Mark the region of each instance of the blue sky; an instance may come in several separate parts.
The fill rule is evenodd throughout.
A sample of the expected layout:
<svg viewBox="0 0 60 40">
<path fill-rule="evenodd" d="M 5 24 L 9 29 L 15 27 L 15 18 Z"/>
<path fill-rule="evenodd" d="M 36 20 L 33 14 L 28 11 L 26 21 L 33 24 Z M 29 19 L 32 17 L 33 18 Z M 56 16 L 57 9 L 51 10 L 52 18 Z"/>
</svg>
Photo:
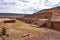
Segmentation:
<svg viewBox="0 0 60 40">
<path fill-rule="evenodd" d="M 14 13 L 27 14 L 31 14 L 40 10 L 47 9 L 58 6 L 60 6 L 60 0 L 0 0 L 0 13 Z"/>
</svg>

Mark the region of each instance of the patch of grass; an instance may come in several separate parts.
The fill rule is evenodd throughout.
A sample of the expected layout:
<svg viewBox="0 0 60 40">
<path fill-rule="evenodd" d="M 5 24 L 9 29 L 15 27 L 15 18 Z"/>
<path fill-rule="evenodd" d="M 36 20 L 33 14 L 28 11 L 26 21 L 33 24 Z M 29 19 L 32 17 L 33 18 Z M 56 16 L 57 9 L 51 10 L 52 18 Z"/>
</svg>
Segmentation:
<svg viewBox="0 0 60 40">
<path fill-rule="evenodd" d="M 23 34 L 17 33 L 13 33 L 9 35 L 10 36 L 5 39 L 7 40 L 14 40 L 21 39 L 21 35 Z"/>
<path fill-rule="evenodd" d="M 8 30 L 15 30 L 17 31 L 13 31 L 10 35 L 10 36 L 5 39 L 8 40 L 16 40 L 22 38 L 21 36 L 24 34 L 25 31 L 29 32 L 29 33 L 34 35 L 39 33 L 40 31 L 39 32 L 38 28 L 32 27 L 28 24 L 24 22 L 17 20 L 16 19 L 16 23 L 6 23 L 5 25 Z M 16 32 L 18 31 L 23 33 L 23 34 L 19 33 Z"/>
</svg>

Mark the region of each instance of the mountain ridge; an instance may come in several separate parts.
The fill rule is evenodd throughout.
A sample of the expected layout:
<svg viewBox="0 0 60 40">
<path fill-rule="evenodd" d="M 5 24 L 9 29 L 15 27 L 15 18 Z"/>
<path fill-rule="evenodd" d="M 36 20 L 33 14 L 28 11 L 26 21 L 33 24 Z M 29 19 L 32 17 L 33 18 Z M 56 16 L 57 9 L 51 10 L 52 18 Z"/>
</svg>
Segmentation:
<svg viewBox="0 0 60 40">
<path fill-rule="evenodd" d="M 60 6 L 52 8 L 49 9 L 46 9 L 39 11 L 33 14 L 37 14 L 47 12 L 53 12 L 60 11 Z"/>
<path fill-rule="evenodd" d="M 49 12 L 53 14 L 54 15 L 60 15 L 60 6 L 56 7 L 50 9 L 46 9 L 42 10 L 30 15 L 26 15 L 22 18 L 37 18 L 35 17 L 40 18 L 46 18 L 47 14 L 46 16 L 46 13 L 50 13 Z"/>
</svg>

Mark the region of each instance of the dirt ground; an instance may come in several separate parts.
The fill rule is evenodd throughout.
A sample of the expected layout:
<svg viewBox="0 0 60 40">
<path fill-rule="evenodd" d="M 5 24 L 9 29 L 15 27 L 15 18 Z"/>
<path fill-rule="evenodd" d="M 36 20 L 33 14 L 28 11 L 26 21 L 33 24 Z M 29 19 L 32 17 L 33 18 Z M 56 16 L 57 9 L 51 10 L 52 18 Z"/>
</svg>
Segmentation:
<svg viewBox="0 0 60 40">
<path fill-rule="evenodd" d="M 60 40 L 60 32 L 57 31 L 51 30 L 50 29 L 46 29 L 46 28 L 40 28 L 39 33 L 36 34 L 32 34 L 31 32 L 28 33 L 27 31 L 23 31 L 21 32 L 21 31 L 16 31 L 14 30 L 14 31 L 12 30 L 9 31 L 10 36 L 6 38 L 6 40 Z M 14 32 L 15 31 L 15 32 Z M 11 38 L 12 37 L 12 38 Z"/>
<path fill-rule="evenodd" d="M 7 34 L 9 34 L 9 36 L 4 38 L 6 39 L 4 40 L 60 40 L 60 32 L 50 29 L 46 28 L 36 28 L 29 25 L 31 24 L 27 24 L 21 21 L 16 20 L 16 23 L 6 23 L 5 26 L 7 30 Z M 0 39 L 1 40 L 1 37 Z"/>
</svg>

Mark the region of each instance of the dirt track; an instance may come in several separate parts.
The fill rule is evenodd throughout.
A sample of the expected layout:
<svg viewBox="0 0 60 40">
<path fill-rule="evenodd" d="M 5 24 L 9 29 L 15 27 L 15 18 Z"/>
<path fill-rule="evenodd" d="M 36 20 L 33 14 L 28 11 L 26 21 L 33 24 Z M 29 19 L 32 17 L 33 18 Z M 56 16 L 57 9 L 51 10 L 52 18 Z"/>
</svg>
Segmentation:
<svg viewBox="0 0 60 40">
<path fill-rule="evenodd" d="M 41 29 L 44 31 L 42 31 L 36 35 L 27 37 L 22 39 L 23 40 L 60 40 L 60 32 L 55 31 L 51 30 L 47 30 Z"/>
<path fill-rule="evenodd" d="M 26 31 L 20 31 L 12 30 L 12 28 L 9 32 L 10 34 L 9 38 L 8 36 L 6 40 L 15 40 L 16 39 L 17 40 L 60 40 L 60 32 L 53 30 L 52 30 L 45 28 L 40 28 L 39 31 L 39 33 L 34 35 L 29 32 L 29 34 L 29 36 L 24 36 L 26 37 L 22 36 L 25 34 L 28 34 L 28 32 Z M 12 39 L 8 39 L 11 37 L 12 35 Z M 20 34 L 20 35 L 19 36 L 19 34 Z M 22 35 L 21 35 L 21 34 L 22 34 Z M 13 39 L 13 38 L 14 38 L 14 39 Z"/>
</svg>

